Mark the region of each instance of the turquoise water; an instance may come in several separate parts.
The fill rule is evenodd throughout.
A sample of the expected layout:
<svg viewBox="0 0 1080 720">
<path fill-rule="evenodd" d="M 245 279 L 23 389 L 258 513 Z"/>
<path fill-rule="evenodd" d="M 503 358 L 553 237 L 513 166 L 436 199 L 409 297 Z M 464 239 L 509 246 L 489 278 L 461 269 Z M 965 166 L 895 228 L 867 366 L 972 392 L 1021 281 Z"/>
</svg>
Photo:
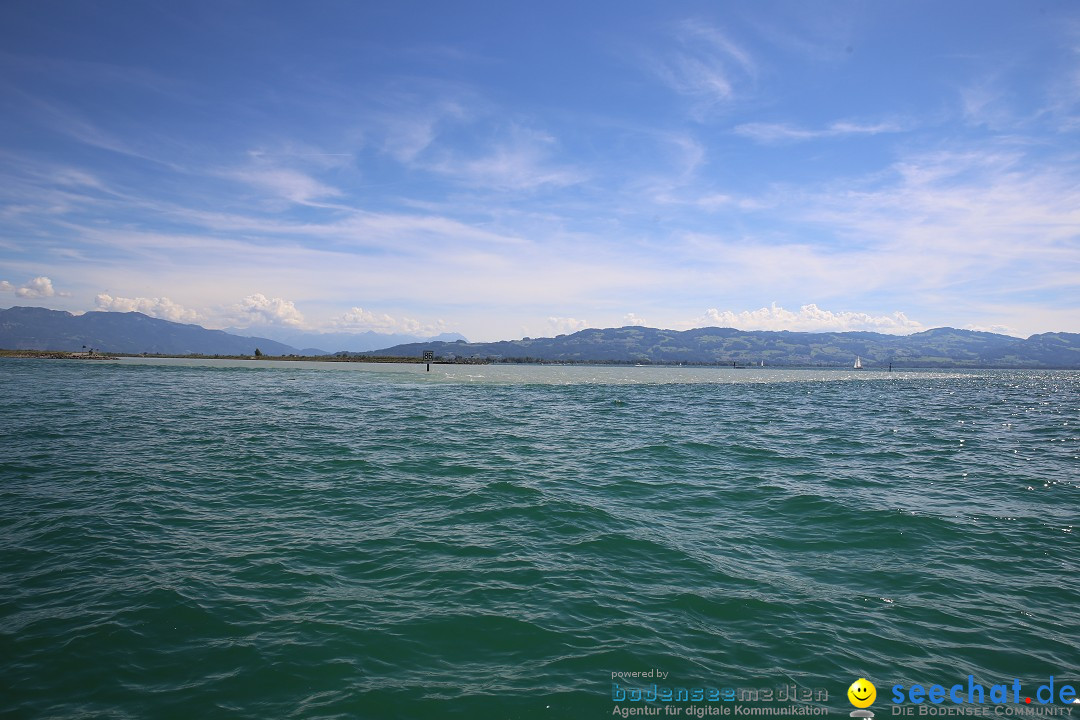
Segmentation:
<svg viewBox="0 0 1080 720">
<path fill-rule="evenodd" d="M 892 684 L 1020 681 L 1032 691 L 1050 677 L 1080 686 L 1080 372 L 870 373 L 755 369 L 466 366 L 379 366 L 254 362 L 1 360 L 0 376 L 0 712 L 10 717 L 551 718 L 612 717 L 612 673 L 660 669 L 673 686 L 824 688 L 832 714 L 847 716 L 846 686 L 860 676 L 878 684 L 878 716 L 887 715 Z"/>
</svg>

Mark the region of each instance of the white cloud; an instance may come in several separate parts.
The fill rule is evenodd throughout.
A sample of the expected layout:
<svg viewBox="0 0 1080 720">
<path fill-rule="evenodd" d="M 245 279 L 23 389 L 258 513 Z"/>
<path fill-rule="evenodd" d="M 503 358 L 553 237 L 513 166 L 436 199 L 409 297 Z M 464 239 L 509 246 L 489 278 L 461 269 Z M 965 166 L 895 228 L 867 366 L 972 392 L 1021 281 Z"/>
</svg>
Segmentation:
<svg viewBox="0 0 1080 720">
<path fill-rule="evenodd" d="M 443 126 L 467 121 L 470 118 L 465 106 L 475 106 L 478 99 L 465 97 L 460 100 L 445 98 L 429 104 L 422 109 L 408 108 L 399 108 L 381 119 L 382 131 L 385 135 L 383 149 L 401 162 L 407 164 L 413 163 L 434 144 Z M 425 97 L 432 89 L 428 88 L 426 92 L 417 93 Z M 440 88 L 444 93 L 447 88 Z"/>
<path fill-rule="evenodd" d="M 320 169 L 331 169 L 348 167 L 355 156 L 353 152 L 327 152 L 323 148 L 309 144 L 289 141 L 277 145 L 254 148 L 247 151 L 247 156 L 259 166 L 268 167 L 276 163 L 287 162 L 291 164 L 298 163 Z"/>
<path fill-rule="evenodd" d="M 549 134 L 513 125 L 504 138 L 493 143 L 489 152 L 472 158 L 464 153 L 446 153 L 437 161 L 423 165 L 426 169 L 451 177 L 467 185 L 505 190 L 527 190 L 545 186 L 562 187 L 579 183 L 584 179 L 584 174 L 573 168 L 554 164 L 550 158 L 558 148 L 557 140 Z"/>
<path fill-rule="evenodd" d="M 623 318 L 625 325 L 630 326 L 647 326 L 648 324 L 646 320 L 632 312 L 626 314 Z"/>
<path fill-rule="evenodd" d="M 221 173 L 224 176 L 251 185 L 297 204 L 308 205 L 321 198 L 336 197 L 342 194 L 338 189 L 331 187 L 300 171 L 285 168 L 269 167 L 258 167 Z"/>
<path fill-rule="evenodd" d="M 759 296 L 763 288 L 787 288 L 777 300 L 791 304 L 793 294 L 814 299 L 824 307 L 899 307 L 923 323 L 960 326 L 961 322 L 976 322 L 981 326 L 1004 325 L 1023 333 L 1076 328 L 1076 289 L 1080 283 L 1076 238 L 1080 220 L 1080 187 L 1077 183 L 1075 154 L 1035 162 L 1034 152 L 1008 144 L 983 143 L 971 149 L 904 154 L 889 170 L 803 189 L 796 186 L 776 186 L 762 201 L 775 207 L 771 216 L 788 225 L 768 236 L 749 234 L 743 239 L 721 231 L 704 234 L 686 233 L 680 242 L 667 245 L 667 254 L 685 263 L 684 284 L 703 289 L 708 282 L 724 294 L 715 298 L 730 308 L 742 298 Z M 697 322 L 735 325 L 751 319 L 733 312 L 722 321 L 702 316 Z M 1073 319 L 1045 314 L 1052 307 L 1073 312 Z M 785 327 L 774 317 L 769 323 L 754 327 Z M 851 329 L 883 329 L 864 323 Z"/>
<path fill-rule="evenodd" d="M 988 127 L 994 129 L 1006 129 L 1017 123 L 1017 118 L 1006 101 L 1005 93 L 998 79 L 994 77 L 986 77 L 976 84 L 960 89 L 960 102 L 964 119 L 971 125 Z"/>
<path fill-rule="evenodd" d="M 775 304 L 752 311 L 735 312 L 727 310 L 710 309 L 702 316 L 690 322 L 681 324 L 695 327 L 708 326 L 731 327 L 743 330 L 782 330 L 820 332 L 837 331 L 870 331 L 894 334 L 907 334 L 925 329 L 921 323 L 910 319 L 902 312 L 895 312 L 890 315 L 873 315 L 866 313 L 846 311 L 834 312 L 820 308 L 815 304 L 803 305 L 798 312 L 792 312 Z"/>
<path fill-rule="evenodd" d="M 678 168 L 678 177 L 687 180 L 692 179 L 696 172 L 706 162 L 706 147 L 697 139 L 687 134 L 673 134 L 666 137 L 670 145 L 674 147 Z"/>
<path fill-rule="evenodd" d="M 384 313 L 380 314 L 354 306 L 348 311 L 332 321 L 332 326 L 340 330 L 353 331 L 372 331 L 386 333 L 401 333 L 419 335 L 434 335 L 446 331 L 446 326 L 443 320 L 437 320 L 432 323 L 423 323 L 418 320 L 406 317 L 396 318 Z"/>
<path fill-rule="evenodd" d="M 495 106 L 473 90 L 458 84 L 411 80 L 372 101 L 388 107 L 388 112 L 374 115 L 369 132 L 380 138 L 383 151 L 410 168 L 443 176 L 467 186 L 504 190 L 527 190 L 542 187 L 561 187 L 581 182 L 585 176 L 578 168 L 560 164 L 554 159 L 560 150 L 556 138 L 550 133 L 508 119 L 505 109 Z M 479 142 L 470 144 L 466 138 L 478 138 Z"/>
<path fill-rule="evenodd" d="M 282 325 L 290 327 L 302 327 L 304 323 L 304 318 L 292 301 L 279 298 L 268 298 L 260 292 L 244 297 L 240 303 L 231 308 L 236 324 L 241 326 L 260 325 Z"/>
<path fill-rule="evenodd" d="M 142 297 L 129 298 L 115 297 L 103 293 L 96 296 L 95 300 L 98 310 L 113 312 L 139 312 L 149 316 L 174 322 L 189 323 L 194 323 L 200 320 L 200 314 L 194 310 L 186 308 L 165 297 L 156 297 L 152 298 Z"/>
<path fill-rule="evenodd" d="M 1006 325 L 994 324 L 986 326 L 970 324 L 964 327 L 964 329 L 981 332 L 986 332 L 1020 337 L 1020 333 L 1016 329 Z"/>
<path fill-rule="evenodd" d="M 104 183 L 92 174 L 76 168 L 63 168 L 56 172 L 54 179 L 58 185 L 67 186 L 80 186 L 103 190 L 106 190 Z"/>
<path fill-rule="evenodd" d="M 52 297 L 57 294 L 53 287 L 52 282 L 48 277 L 40 276 L 29 281 L 21 287 L 15 290 L 16 296 L 26 298 L 37 298 Z"/>
<path fill-rule="evenodd" d="M 1027 157 L 1017 152 L 985 147 L 967 152 L 941 152 L 909 156 L 894 165 L 889 183 L 871 181 L 863 187 L 834 188 L 812 199 L 803 219 L 825 225 L 836 233 L 888 254 L 893 285 L 904 283 L 910 288 L 938 289 L 963 286 L 967 299 L 979 292 L 999 298 L 1039 289 L 1072 290 L 1080 277 L 1075 249 L 1076 228 L 1080 226 L 1080 192 L 1069 159 L 1032 167 Z"/>
<path fill-rule="evenodd" d="M 903 128 L 900 124 L 892 122 L 882 122 L 869 124 L 850 121 L 837 121 L 822 129 L 806 129 L 783 123 L 749 123 L 740 125 L 734 128 L 735 133 L 764 144 L 773 144 L 852 135 L 875 135 L 883 133 L 901 132 Z"/>
<path fill-rule="evenodd" d="M 697 21 L 689 20 L 676 25 L 675 36 L 680 48 L 666 58 L 652 61 L 652 70 L 667 86 L 677 93 L 702 100 L 709 105 L 733 99 L 736 84 L 756 75 L 756 66 L 750 55 L 732 41 L 721 31 L 707 24 Z"/>
<path fill-rule="evenodd" d="M 12 292 L 18 297 L 32 299 L 59 296 L 68 296 L 68 293 L 58 293 L 54 288 L 49 277 L 39 276 L 28 281 L 21 286 L 16 286 L 7 281 L 0 281 L 0 292 Z"/>
<path fill-rule="evenodd" d="M 567 334 L 579 331 L 588 328 L 588 323 L 586 320 L 569 317 L 548 317 L 547 322 L 550 329 L 553 334 Z"/>
</svg>

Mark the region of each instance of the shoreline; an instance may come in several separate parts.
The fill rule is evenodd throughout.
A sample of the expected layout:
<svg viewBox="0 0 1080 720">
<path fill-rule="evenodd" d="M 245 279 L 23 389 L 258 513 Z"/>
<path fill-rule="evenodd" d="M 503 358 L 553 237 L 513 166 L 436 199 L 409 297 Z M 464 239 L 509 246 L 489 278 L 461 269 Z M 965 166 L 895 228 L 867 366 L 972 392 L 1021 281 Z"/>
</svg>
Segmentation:
<svg viewBox="0 0 1080 720">
<path fill-rule="evenodd" d="M 273 356 L 267 355 L 237 355 L 121 353 L 96 352 L 92 353 L 49 350 L 16 350 L 0 349 L 0 358 L 37 359 L 110 360 L 123 358 L 150 359 L 229 360 L 258 361 L 263 360 L 282 361 L 335 363 L 398 364 L 467 365 L 523 365 L 562 366 L 689 367 L 750 370 L 782 369 L 786 370 L 811 369 L 852 370 L 848 365 L 830 364 L 813 365 L 801 364 L 776 364 L 761 366 L 749 363 L 733 365 L 731 361 L 723 362 L 681 362 L 646 361 L 636 362 L 613 360 L 533 360 L 490 358 L 458 358 L 452 359 L 436 358 L 429 361 L 416 357 L 399 356 L 343 355 L 339 354 L 314 356 L 292 355 Z M 1053 366 L 941 364 L 937 365 L 906 365 L 893 363 L 892 371 L 917 370 L 1013 370 L 1078 371 L 1079 367 Z M 856 372 L 889 372 L 888 367 L 865 366 Z"/>
</svg>

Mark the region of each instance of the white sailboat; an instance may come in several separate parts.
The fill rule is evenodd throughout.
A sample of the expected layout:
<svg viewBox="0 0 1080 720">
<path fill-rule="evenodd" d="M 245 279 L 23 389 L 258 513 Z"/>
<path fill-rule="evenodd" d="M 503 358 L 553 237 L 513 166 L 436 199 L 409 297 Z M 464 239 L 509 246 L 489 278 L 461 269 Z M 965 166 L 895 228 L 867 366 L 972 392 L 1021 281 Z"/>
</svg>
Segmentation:
<svg viewBox="0 0 1080 720">
<path fill-rule="evenodd" d="M 857 355 L 857 357 L 854 364 L 854 369 L 862 369 L 861 357 Z"/>
</svg>

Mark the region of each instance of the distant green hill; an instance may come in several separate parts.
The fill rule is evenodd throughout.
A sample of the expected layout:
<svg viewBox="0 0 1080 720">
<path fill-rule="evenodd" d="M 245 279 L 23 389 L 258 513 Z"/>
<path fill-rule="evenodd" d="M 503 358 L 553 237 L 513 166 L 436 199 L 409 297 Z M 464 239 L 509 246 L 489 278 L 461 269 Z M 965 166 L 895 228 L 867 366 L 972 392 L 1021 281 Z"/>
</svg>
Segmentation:
<svg viewBox="0 0 1080 720">
<path fill-rule="evenodd" d="M 904 337 L 870 332 L 814 333 L 779 331 L 749 331 L 712 327 L 678 331 L 633 326 L 607 329 L 589 329 L 552 338 L 534 338 L 486 343 L 430 341 L 397 345 L 385 349 L 345 355 L 420 357 L 425 350 L 433 350 L 440 360 L 475 358 L 505 361 L 738 364 L 776 366 L 851 366 L 858 355 L 865 368 L 904 367 L 991 367 L 1080 368 L 1080 333 L 1046 333 L 1023 339 L 998 334 L 941 327 Z M 78 351 L 84 346 L 115 353 L 252 355 L 257 347 L 264 355 L 321 354 L 316 350 L 302 350 L 265 338 L 243 336 L 152 318 L 140 313 L 90 312 L 80 315 L 41 308 L 15 307 L 0 311 L 0 349 Z"/>
<path fill-rule="evenodd" d="M 439 359 L 484 358 L 501 361 L 741 364 L 775 366 L 851 366 L 858 355 L 865 368 L 904 367 L 995 367 L 1080 368 L 1080 333 L 1045 333 L 1025 339 L 985 332 L 940 328 L 903 337 L 870 332 L 813 333 L 781 331 L 747 331 L 712 327 L 678 331 L 633 326 L 607 329 L 589 329 L 553 338 L 535 338 L 487 343 L 437 342 L 403 344 L 362 354 L 419 357 L 424 350 L 433 350 Z"/>
</svg>

